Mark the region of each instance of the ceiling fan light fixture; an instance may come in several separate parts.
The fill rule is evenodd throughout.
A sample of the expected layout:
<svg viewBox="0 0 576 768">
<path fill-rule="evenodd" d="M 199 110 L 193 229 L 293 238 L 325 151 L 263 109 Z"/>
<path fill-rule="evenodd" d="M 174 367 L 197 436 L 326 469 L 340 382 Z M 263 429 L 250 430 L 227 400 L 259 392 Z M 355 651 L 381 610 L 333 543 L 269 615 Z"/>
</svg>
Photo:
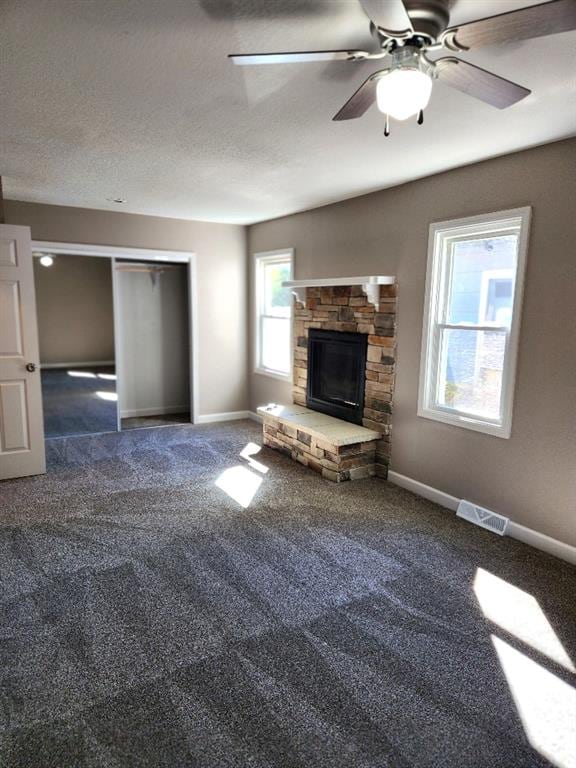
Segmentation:
<svg viewBox="0 0 576 768">
<path fill-rule="evenodd" d="M 576 0 L 532 0 L 529 6 L 479 19 L 455 26 L 450 26 L 450 10 L 453 0 L 359 0 L 370 24 L 370 30 L 378 45 L 378 51 L 345 49 L 232 55 L 231 59 L 238 65 L 269 64 L 296 62 L 335 61 L 360 62 L 392 58 L 391 67 L 370 74 L 332 118 L 337 122 L 361 118 L 376 100 L 379 108 L 387 116 L 385 134 L 389 136 L 389 117 L 401 120 L 419 114 L 418 125 L 423 123 L 423 111 L 428 104 L 434 79 L 438 78 L 442 83 L 499 109 L 507 109 L 531 94 L 529 89 L 455 56 L 431 60 L 426 56 L 443 48 L 454 52 L 467 51 L 486 46 L 510 43 L 576 30 Z"/>
<path fill-rule="evenodd" d="M 432 79 L 430 75 L 419 68 L 411 67 L 399 67 L 392 70 L 378 80 L 376 92 L 377 106 L 381 112 L 401 121 L 416 115 L 428 105 L 432 90 Z"/>
</svg>

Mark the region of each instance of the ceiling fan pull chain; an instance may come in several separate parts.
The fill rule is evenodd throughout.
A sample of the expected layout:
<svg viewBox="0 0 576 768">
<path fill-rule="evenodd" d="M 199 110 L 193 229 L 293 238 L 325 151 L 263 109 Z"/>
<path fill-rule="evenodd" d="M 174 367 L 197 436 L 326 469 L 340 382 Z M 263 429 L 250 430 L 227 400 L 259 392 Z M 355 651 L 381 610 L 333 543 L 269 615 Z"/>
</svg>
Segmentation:
<svg viewBox="0 0 576 768">
<path fill-rule="evenodd" d="M 422 108 L 419 112 L 417 121 L 418 125 L 422 125 L 424 121 L 424 113 Z"/>
<path fill-rule="evenodd" d="M 384 132 L 384 136 L 387 137 L 390 135 L 390 130 L 389 117 L 387 114 L 386 117 Z"/>
</svg>

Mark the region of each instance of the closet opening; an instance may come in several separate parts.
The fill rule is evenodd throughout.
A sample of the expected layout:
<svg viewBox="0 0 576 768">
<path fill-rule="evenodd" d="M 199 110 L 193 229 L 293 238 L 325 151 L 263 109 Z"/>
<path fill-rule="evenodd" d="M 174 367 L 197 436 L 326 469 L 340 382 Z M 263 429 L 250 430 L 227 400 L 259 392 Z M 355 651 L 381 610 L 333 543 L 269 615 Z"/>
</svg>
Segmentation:
<svg viewBox="0 0 576 768">
<path fill-rule="evenodd" d="M 119 424 L 122 430 L 191 423 L 190 371 L 190 352 L 191 354 L 188 265 L 182 263 L 135 261 L 116 258 L 114 265 L 116 330 L 117 350 Z"/>
</svg>

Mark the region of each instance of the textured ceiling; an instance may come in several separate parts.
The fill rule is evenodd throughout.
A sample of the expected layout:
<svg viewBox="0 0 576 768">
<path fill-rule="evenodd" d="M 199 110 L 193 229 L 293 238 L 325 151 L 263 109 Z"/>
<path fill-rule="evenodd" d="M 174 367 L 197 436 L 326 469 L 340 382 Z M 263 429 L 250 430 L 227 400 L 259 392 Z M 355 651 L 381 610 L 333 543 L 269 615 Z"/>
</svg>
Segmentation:
<svg viewBox="0 0 576 768">
<path fill-rule="evenodd" d="M 236 68 L 225 57 L 229 53 L 370 46 L 367 21 L 356 0 L 1 0 L 0 5 L 0 166 L 7 198 L 193 219 L 246 223 L 266 219 L 400 183 L 463 164 L 573 135 L 576 128 L 575 101 L 576 31 L 507 46 L 487 48 L 461 56 L 533 90 L 528 99 L 503 112 L 436 83 L 424 126 L 394 123 L 390 139 L 382 137 L 383 119 L 374 106 L 361 120 L 335 123 L 330 118 L 378 63 L 318 63 Z M 534 4 L 534 0 L 457 0 L 452 3 L 452 24 Z M 127 198 L 122 207 L 106 201 L 116 197 Z"/>
</svg>

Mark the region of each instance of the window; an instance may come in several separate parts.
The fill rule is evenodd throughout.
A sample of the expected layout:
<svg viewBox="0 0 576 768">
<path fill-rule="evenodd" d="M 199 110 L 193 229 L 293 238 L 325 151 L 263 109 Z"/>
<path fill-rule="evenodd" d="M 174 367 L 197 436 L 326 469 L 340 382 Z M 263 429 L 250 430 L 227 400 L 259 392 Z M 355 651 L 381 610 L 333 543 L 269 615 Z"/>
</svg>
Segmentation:
<svg viewBox="0 0 576 768">
<path fill-rule="evenodd" d="M 512 405 L 522 292 L 530 215 L 530 207 L 431 225 L 430 234 L 418 410 L 420 416 L 508 438 L 511 430 Z"/>
<path fill-rule="evenodd" d="M 292 295 L 290 288 L 282 288 L 282 282 L 292 278 L 293 249 L 284 251 L 256 254 L 256 372 L 284 379 L 290 379 L 292 364 L 291 329 Z"/>
</svg>

